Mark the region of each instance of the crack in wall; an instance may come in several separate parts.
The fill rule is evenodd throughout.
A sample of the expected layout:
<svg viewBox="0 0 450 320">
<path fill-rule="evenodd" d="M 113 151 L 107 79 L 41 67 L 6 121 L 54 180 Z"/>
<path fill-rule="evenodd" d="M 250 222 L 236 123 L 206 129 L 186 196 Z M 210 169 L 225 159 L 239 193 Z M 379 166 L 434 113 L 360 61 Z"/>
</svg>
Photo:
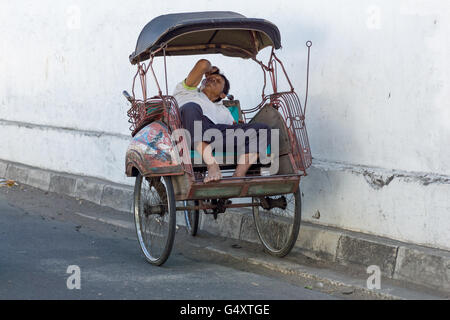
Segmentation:
<svg viewBox="0 0 450 320">
<path fill-rule="evenodd" d="M 363 166 L 365 165 L 357 165 L 340 162 L 336 162 L 323 160 L 313 159 L 312 167 L 327 171 L 331 170 L 338 171 L 344 171 L 359 175 L 363 175 L 367 183 L 376 190 L 378 190 L 389 185 L 394 179 L 402 179 L 402 181 L 419 183 L 425 186 L 433 184 L 450 184 L 450 176 L 432 173 L 420 172 L 411 172 L 391 169 L 391 170 L 382 168 Z"/>
<path fill-rule="evenodd" d="M 53 126 L 54 125 L 47 125 L 31 123 L 1 119 L 0 120 L 0 125 L 5 126 L 13 126 L 21 128 L 24 128 L 32 130 L 36 129 L 39 130 L 51 130 L 61 132 L 66 132 L 79 135 L 86 136 L 92 136 L 96 137 L 109 136 L 127 140 L 131 140 L 131 134 L 130 136 L 118 133 L 100 131 L 86 130 L 74 128 Z"/>
<path fill-rule="evenodd" d="M 386 177 L 382 175 L 378 174 L 376 174 L 373 172 L 366 171 L 362 174 L 367 182 L 373 189 L 377 190 L 382 188 L 385 186 L 389 185 L 390 181 L 391 183 L 395 176 L 395 175 L 388 176 Z"/>
</svg>

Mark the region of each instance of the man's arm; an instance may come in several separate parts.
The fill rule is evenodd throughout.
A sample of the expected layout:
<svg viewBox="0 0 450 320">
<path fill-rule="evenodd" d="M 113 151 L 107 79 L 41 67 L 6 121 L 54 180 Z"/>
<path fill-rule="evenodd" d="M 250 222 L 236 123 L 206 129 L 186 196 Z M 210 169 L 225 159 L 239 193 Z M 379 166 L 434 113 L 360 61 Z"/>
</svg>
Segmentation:
<svg viewBox="0 0 450 320">
<path fill-rule="evenodd" d="M 185 84 L 190 87 L 197 87 L 205 74 L 212 73 L 219 69 L 217 69 L 217 67 L 212 66 L 210 62 L 208 60 L 204 59 L 200 59 L 195 65 L 185 80 Z"/>
</svg>

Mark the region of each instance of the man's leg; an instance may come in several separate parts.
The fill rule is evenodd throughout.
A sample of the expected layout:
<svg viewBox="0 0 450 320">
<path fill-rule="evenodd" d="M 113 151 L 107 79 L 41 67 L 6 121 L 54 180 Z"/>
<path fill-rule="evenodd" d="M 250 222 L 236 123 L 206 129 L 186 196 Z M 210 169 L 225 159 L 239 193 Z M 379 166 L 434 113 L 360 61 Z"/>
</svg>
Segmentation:
<svg viewBox="0 0 450 320">
<path fill-rule="evenodd" d="M 226 131 L 230 129 L 234 130 L 241 129 L 245 138 L 238 138 L 235 133 L 233 139 L 234 149 L 239 155 L 236 169 L 232 177 L 241 177 L 245 176 L 248 170 L 257 160 L 260 152 L 266 152 L 267 147 L 271 142 L 271 136 L 270 127 L 262 123 L 256 123 L 227 125 L 219 125 L 221 130 L 224 134 L 224 144 L 227 143 Z M 266 139 L 265 143 L 261 143 L 264 150 L 260 150 L 260 139 Z M 265 130 L 267 134 L 262 135 L 260 130 Z M 231 134 L 229 130 L 227 134 Z M 229 138 L 227 142 L 231 142 Z"/>
<path fill-rule="evenodd" d="M 201 154 L 203 159 L 207 166 L 208 172 L 207 176 L 205 177 L 204 182 L 207 183 L 211 181 L 216 181 L 220 180 L 222 176 L 220 168 L 216 160 L 213 156 L 212 153 L 212 149 L 209 143 L 203 142 L 200 142 L 196 143 L 195 148 L 198 153 Z"/>
<path fill-rule="evenodd" d="M 216 181 L 221 179 L 222 175 L 221 174 L 220 168 L 212 154 L 212 150 L 210 145 L 207 142 L 203 141 L 204 132 L 212 125 L 204 119 L 202 109 L 198 104 L 194 103 L 187 103 L 180 108 L 181 119 L 183 126 L 190 134 L 193 148 L 201 155 L 203 160 L 206 164 L 208 169 L 208 173 L 204 180 L 205 183 L 212 181 Z M 202 136 L 198 137 L 194 136 L 194 121 L 198 121 L 202 123 Z"/>
</svg>

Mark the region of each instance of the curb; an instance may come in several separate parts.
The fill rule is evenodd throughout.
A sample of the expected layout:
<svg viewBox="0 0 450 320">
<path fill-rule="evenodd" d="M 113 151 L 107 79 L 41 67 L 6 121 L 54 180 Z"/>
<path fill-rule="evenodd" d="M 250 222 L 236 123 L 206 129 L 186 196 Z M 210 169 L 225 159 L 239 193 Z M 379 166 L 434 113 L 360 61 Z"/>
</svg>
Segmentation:
<svg viewBox="0 0 450 320">
<path fill-rule="evenodd" d="M 409 283 L 445 293 L 450 293 L 450 252 L 405 243 L 389 239 L 335 228 L 319 226 L 308 222 L 302 222 L 300 229 L 299 236 L 293 251 L 297 251 L 311 258 L 352 268 L 365 273 L 370 265 L 378 266 L 383 277 L 394 280 L 399 280 Z M 252 214 L 246 210 L 235 211 L 231 209 L 214 220 L 211 216 L 202 215 L 202 229 L 219 236 L 256 243 L 260 243 L 253 220 Z"/>
<path fill-rule="evenodd" d="M 110 181 L 89 177 L 75 175 L 36 168 L 25 165 L 0 160 L 0 177 L 4 177 L 36 188 L 45 191 L 53 192 L 89 201 L 104 206 L 110 207 L 120 211 L 131 212 L 133 203 L 133 187 L 117 184 Z"/>
<path fill-rule="evenodd" d="M 383 276 L 389 279 L 402 281 L 445 293 L 450 293 L 450 252 L 401 242 L 385 238 L 330 227 L 326 227 L 307 222 L 302 222 L 298 239 L 293 251 L 297 251 L 308 257 L 352 268 L 365 272 L 369 266 L 374 265 L 379 267 Z M 0 176 L 46 191 L 53 192 L 81 199 L 129 213 L 132 209 L 133 201 L 133 187 L 118 184 L 105 180 L 51 171 L 20 164 L 0 160 Z M 241 240 L 253 243 L 260 243 L 250 210 L 245 208 L 238 210 L 229 209 L 226 213 L 218 215 L 215 221 L 211 215 L 201 215 L 200 228 L 212 234 L 232 239 Z M 178 214 L 178 220 L 182 226 L 185 220 Z"/>
<path fill-rule="evenodd" d="M 437 296 L 412 289 L 407 289 L 400 286 L 393 285 L 383 280 L 380 289 L 369 289 L 367 286 L 367 280 L 361 276 L 347 275 L 341 272 L 336 272 L 327 268 L 323 269 L 303 265 L 284 259 L 277 258 L 266 255 L 250 253 L 246 250 L 240 252 L 229 247 L 215 243 L 215 244 L 203 248 L 213 253 L 218 254 L 233 260 L 264 268 L 276 272 L 297 277 L 314 282 L 314 287 L 319 288 L 325 284 L 331 286 L 341 288 L 338 290 L 345 294 L 349 294 L 359 292 L 371 296 L 376 299 L 399 300 L 430 300 L 443 299 Z"/>
</svg>

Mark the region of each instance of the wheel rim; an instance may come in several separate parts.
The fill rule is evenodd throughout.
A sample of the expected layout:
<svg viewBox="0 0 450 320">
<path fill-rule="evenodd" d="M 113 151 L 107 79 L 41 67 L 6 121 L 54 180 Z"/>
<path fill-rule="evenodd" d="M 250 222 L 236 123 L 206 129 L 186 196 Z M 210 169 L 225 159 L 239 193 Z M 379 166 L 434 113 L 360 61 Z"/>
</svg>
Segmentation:
<svg viewBox="0 0 450 320">
<path fill-rule="evenodd" d="M 286 209 L 277 208 L 273 208 L 270 210 L 266 210 L 259 206 L 253 206 L 253 215 L 258 235 L 264 247 L 272 254 L 279 256 L 283 256 L 290 252 L 297 239 L 301 216 L 300 218 L 301 211 L 299 194 L 298 193 L 283 195 L 286 199 L 287 205 Z M 259 198 L 253 198 L 253 203 L 260 203 Z M 279 196 L 270 198 L 277 199 L 283 196 Z"/>
<path fill-rule="evenodd" d="M 154 178 L 150 180 L 145 179 L 138 176 L 135 204 L 135 219 L 138 238 L 141 248 L 148 261 L 156 264 L 164 262 L 167 258 L 167 251 L 171 249 L 173 238 L 173 213 L 174 208 L 168 186 L 168 182 L 165 178 L 161 177 Z"/>
</svg>

